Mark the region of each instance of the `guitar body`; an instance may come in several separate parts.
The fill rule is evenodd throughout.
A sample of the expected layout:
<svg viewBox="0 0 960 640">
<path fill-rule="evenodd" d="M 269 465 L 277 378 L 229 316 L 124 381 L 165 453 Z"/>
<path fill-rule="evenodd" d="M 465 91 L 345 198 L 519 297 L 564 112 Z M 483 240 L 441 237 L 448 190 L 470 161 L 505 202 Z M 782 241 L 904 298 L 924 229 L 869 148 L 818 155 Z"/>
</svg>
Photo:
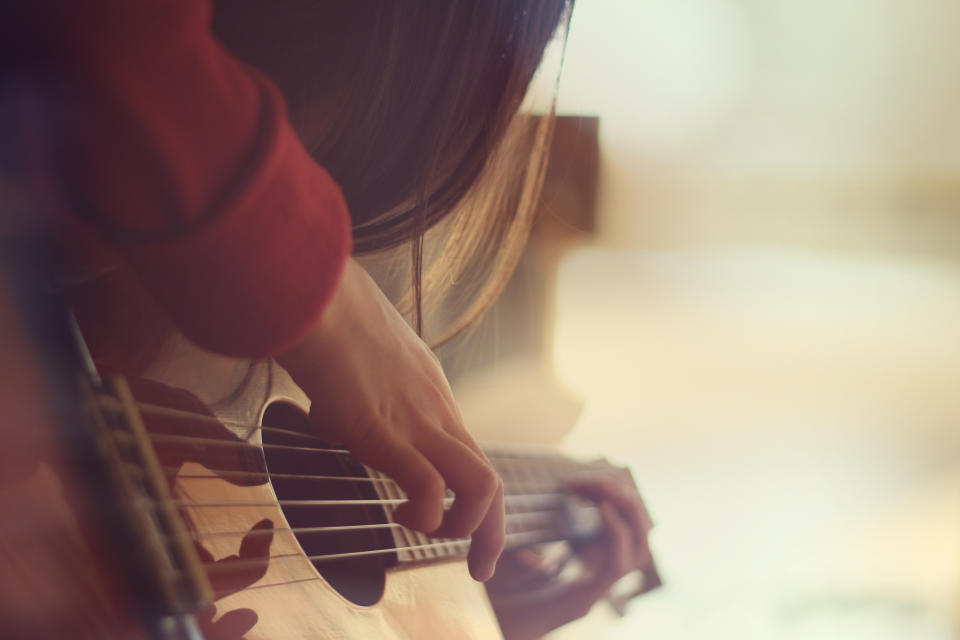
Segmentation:
<svg viewBox="0 0 960 640">
<path fill-rule="evenodd" d="M 445 638 L 481 639 L 502 637 L 482 585 L 471 579 L 462 560 L 413 564 L 387 569 L 381 595 L 375 603 L 362 605 L 350 601 L 326 582 L 298 543 L 280 506 L 272 482 L 243 485 L 217 475 L 217 471 L 196 460 L 183 462 L 172 482 L 173 493 L 184 505 L 238 503 L 257 506 L 183 507 L 183 515 L 212 561 L 237 557 L 245 533 L 266 519 L 273 525 L 272 543 L 253 556 L 282 556 L 267 563 L 264 575 L 257 577 L 257 569 L 233 571 L 225 564 L 223 581 L 213 570 L 211 576 L 218 593 L 210 638 L 286 639 Z M 166 344 L 163 354 L 145 376 L 168 387 L 189 390 L 240 442 L 261 445 L 263 431 L 257 429 L 268 406 L 278 402 L 306 414 L 310 402 L 284 371 L 273 362 L 250 363 L 217 356 L 199 350 L 177 335 Z M 239 470 L 250 475 L 265 471 L 261 457 L 248 455 L 235 465 L 221 458 L 207 464 Z M 393 544 L 402 549 L 409 542 L 394 531 Z M 150 411 L 143 411 L 148 430 L 154 422 Z"/>
<path fill-rule="evenodd" d="M 152 638 L 165 640 L 410 639 L 432 638 L 482 640 L 503 637 L 483 586 L 471 579 L 463 560 L 469 540 L 433 540 L 393 523 L 392 512 L 405 498 L 391 479 L 358 463 L 334 443 L 324 442 L 308 418 L 309 400 L 276 363 L 240 361 L 203 352 L 178 334 L 165 331 L 161 348 L 148 348 L 150 365 L 112 366 L 129 380 L 93 374 L 81 401 L 59 413 L 87 415 L 82 422 L 97 455 L 89 455 L 67 431 L 55 429 L 42 398 L 47 390 L 35 368 L 65 369 L 17 350 L 30 341 L 7 305 L 0 305 L 0 339 L 5 339 L 6 367 L 0 367 L 2 399 L 26 428 L 6 428 L 0 435 L 0 555 L 6 566 L 0 581 L 0 635 L 5 638 Z M 618 471 L 604 461 L 576 462 L 546 451 L 486 451 L 505 482 L 507 548 L 590 538 L 600 530 L 597 506 L 573 499 L 562 489 L 563 478 L 596 476 Z M 108 339 L 117 327 L 141 325 L 74 304 L 82 330 Z M 165 323 L 162 314 L 146 305 L 126 304 L 130 308 Z M 645 589 L 660 584 L 653 565 L 643 572 Z M 10 295 L 0 286 L 0 303 Z"/>
<path fill-rule="evenodd" d="M 268 404 L 280 400 L 303 419 L 308 400 L 276 364 L 241 362 L 206 353 L 174 334 L 133 389 L 146 389 L 146 400 L 184 410 L 183 397 L 188 397 L 186 420 L 143 412 L 149 434 L 168 432 L 251 445 L 239 456 L 233 448 L 177 443 L 156 445 L 160 460 L 175 471 L 169 479 L 171 493 L 194 540 L 215 591 L 213 605 L 197 611 L 195 619 L 205 640 L 420 638 L 501 638 L 483 586 L 470 579 L 464 562 L 456 559 L 426 563 L 408 563 L 383 571 L 382 584 L 373 584 L 375 601 L 357 605 L 326 582 L 299 545 L 277 501 L 273 483 L 266 480 L 261 431 L 256 428 Z M 98 464 L 74 451 L 80 424 L 81 405 L 64 387 L 72 386 L 63 361 L 43 353 L 46 336 L 36 334 L 37 319 L 23 309 L 15 289 L 40 288 L 32 273 L 21 282 L 0 278 L 0 403 L 6 414 L 0 437 L 0 637 L 14 639 L 142 640 L 159 637 L 148 623 L 155 602 L 144 601 L 124 565 L 130 540 L 118 535 L 113 517 L 98 507 L 110 499 L 98 491 L 82 467 Z M 267 519 L 273 534 L 246 544 L 245 533 Z M 391 532 L 387 546 L 402 547 L 410 544 L 401 534 Z M 238 483 L 225 470 L 260 475 Z M 209 502 L 258 505 L 205 508 Z M 229 561 L 252 562 L 257 566 L 235 569 Z M 218 419 L 194 425 L 193 417 Z M 168 637 L 197 637 L 176 632 Z"/>
</svg>

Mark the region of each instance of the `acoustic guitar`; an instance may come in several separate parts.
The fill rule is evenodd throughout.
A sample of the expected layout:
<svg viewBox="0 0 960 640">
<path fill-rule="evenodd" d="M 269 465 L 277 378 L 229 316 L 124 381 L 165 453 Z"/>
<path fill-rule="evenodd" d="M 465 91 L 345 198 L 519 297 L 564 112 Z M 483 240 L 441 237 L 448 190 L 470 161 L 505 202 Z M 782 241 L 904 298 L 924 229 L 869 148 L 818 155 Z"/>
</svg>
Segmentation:
<svg viewBox="0 0 960 640">
<path fill-rule="evenodd" d="M 18 279 L 8 263 L 0 295 L 0 333 L 5 360 L 0 375 L 0 392 L 7 419 L 3 429 L 0 484 L 0 638 L 181 638 L 232 639 L 501 638 L 500 632 L 483 587 L 470 579 L 463 562 L 470 540 L 433 539 L 392 522 L 392 513 L 405 496 L 391 479 L 354 461 L 346 451 L 315 436 L 307 420 L 308 399 L 274 362 L 242 362 L 205 353 L 178 336 L 170 339 L 161 358 L 142 379 L 103 378 L 84 354 L 82 340 L 56 312 L 57 304 L 29 299 L 21 291 L 38 288 L 36 274 Z M 562 483 L 571 477 L 615 473 L 632 483 L 627 472 L 602 461 L 577 463 L 546 450 L 486 449 L 505 482 L 508 549 L 588 538 L 598 532 L 598 509 L 563 492 Z M 660 584 L 653 565 L 644 574 L 645 589 Z"/>
</svg>

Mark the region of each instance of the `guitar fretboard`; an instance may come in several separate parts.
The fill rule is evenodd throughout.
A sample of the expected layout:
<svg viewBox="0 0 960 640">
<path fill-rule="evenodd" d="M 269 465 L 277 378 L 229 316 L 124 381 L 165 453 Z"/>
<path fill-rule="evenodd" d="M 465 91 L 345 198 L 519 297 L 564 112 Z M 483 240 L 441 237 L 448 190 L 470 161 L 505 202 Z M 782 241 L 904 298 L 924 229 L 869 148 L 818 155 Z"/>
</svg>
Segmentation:
<svg viewBox="0 0 960 640">
<path fill-rule="evenodd" d="M 599 515 L 596 506 L 572 496 L 564 490 L 564 483 L 569 480 L 611 471 L 612 467 L 605 462 L 587 463 L 578 462 L 550 453 L 533 453 L 487 448 L 486 453 L 504 481 L 506 521 L 506 549 L 513 549 L 541 543 L 584 538 L 595 534 L 599 526 Z M 440 559 L 465 556 L 469 548 L 469 539 L 436 539 L 417 531 L 397 526 L 397 556 L 400 563 L 422 562 Z M 378 484 L 385 499 L 398 499 L 406 497 L 398 486 L 381 473 L 372 470 L 371 475 L 381 480 Z M 392 517 L 394 506 L 387 506 L 388 516 Z"/>
</svg>

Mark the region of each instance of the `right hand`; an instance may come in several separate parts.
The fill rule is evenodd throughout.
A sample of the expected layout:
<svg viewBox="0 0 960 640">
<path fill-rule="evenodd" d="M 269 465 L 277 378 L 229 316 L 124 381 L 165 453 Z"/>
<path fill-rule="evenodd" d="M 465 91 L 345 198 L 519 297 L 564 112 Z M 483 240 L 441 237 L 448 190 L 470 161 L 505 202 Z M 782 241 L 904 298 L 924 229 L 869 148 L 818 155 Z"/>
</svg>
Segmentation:
<svg viewBox="0 0 960 640">
<path fill-rule="evenodd" d="M 465 428 L 438 359 L 408 325 L 361 266 L 352 259 L 347 264 L 338 288 L 320 319 L 295 346 L 277 358 L 311 400 L 311 419 L 318 432 L 328 439 L 344 444 L 357 460 L 389 475 L 410 498 L 396 510 L 395 521 L 436 537 L 458 538 L 473 535 L 468 559 L 471 576 L 480 581 L 490 578 L 505 541 L 503 489 L 498 474 Z M 445 511 L 442 503 L 448 486 L 456 495 L 453 505 Z"/>
</svg>

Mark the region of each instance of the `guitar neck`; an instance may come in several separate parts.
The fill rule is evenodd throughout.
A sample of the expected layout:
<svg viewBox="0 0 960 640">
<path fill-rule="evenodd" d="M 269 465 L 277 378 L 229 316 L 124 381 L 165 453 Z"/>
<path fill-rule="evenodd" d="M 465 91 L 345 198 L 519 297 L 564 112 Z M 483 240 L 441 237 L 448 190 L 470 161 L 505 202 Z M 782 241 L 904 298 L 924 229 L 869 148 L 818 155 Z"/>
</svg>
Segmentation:
<svg viewBox="0 0 960 640">
<path fill-rule="evenodd" d="M 506 549 L 514 549 L 541 543 L 586 539 L 596 534 L 600 527 L 599 510 L 594 504 L 571 495 L 564 490 L 564 484 L 573 479 L 617 471 L 606 462 L 583 463 L 552 453 L 508 450 L 500 448 L 487 448 L 486 453 L 502 478 L 504 484 L 506 527 Z M 398 526 L 399 547 L 397 556 L 400 563 L 421 562 L 466 556 L 469 546 L 469 539 L 434 539 L 420 532 Z M 373 472 L 382 481 L 381 488 L 387 498 L 402 498 L 403 494 L 397 485 L 381 474 Z"/>
</svg>

